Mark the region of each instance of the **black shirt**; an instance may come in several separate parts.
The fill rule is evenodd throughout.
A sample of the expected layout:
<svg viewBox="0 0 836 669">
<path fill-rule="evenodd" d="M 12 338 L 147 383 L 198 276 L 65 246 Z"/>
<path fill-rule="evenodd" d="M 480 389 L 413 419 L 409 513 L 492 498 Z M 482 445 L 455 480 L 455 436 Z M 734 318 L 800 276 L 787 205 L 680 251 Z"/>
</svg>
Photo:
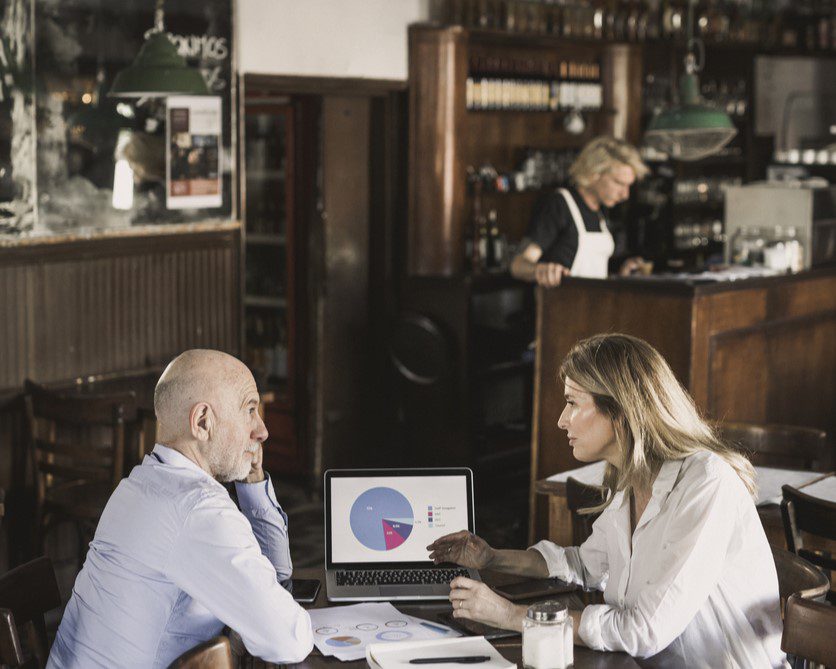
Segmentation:
<svg viewBox="0 0 836 669">
<path fill-rule="evenodd" d="M 543 252 L 539 262 L 548 263 L 558 263 L 568 268 L 572 267 L 578 247 L 578 232 L 565 198 L 555 189 L 543 197 L 534 209 L 526 238 L 529 242 L 539 245 Z M 569 186 L 567 189 L 577 205 L 582 217 L 586 231 L 594 233 L 602 231 L 601 218 L 603 217 L 609 230 L 613 236 L 616 244 L 616 249 L 613 257 L 623 254 L 623 237 L 607 218 L 603 208 L 596 212 L 589 207 L 574 187 Z M 523 242 L 522 249 L 528 244 Z"/>
</svg>

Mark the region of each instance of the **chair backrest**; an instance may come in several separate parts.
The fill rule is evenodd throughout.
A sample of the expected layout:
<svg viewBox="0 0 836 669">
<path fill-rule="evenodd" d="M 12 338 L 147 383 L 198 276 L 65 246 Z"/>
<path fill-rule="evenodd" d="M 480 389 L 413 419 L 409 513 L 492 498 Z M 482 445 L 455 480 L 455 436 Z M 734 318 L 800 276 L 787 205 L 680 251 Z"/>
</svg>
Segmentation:
<svg viewBox="0 0 836 669">
<path fill-rule="evenodd" d="M 168 669 L 233 669 L 233 660 L 229 638 L 222 636 L 218 636 L 204 642 L 184 653 L 170 665 Z"/>
<path fill-rule="evenodd" d="M 777 574 L 779 587 L 779 592 L 783 611 L 786 602 L 791 595 L 795 594 L 802 598 L 823 601 L 830 587 L 829 578 L 822 570 L 797 555 L 778 547 L 771 546 Z"/>
<path fill-rule="evenodd" d="M 781 509 L 787 546 L 790 551 L 826 570 L 836 570 L 836 559 L 826 554 L 804 549 L 802 531 L 825 539 L 836 540 L 836 503 L 808 495 L 788 485 L 783 485 L 782 490 L 782 498 Z"/>
<path fill-rule="evenodd" d="M 52 563 L 48 557 L 40 557 L 8 572 L 0 578 L 0 663 L 16 667 L 21 666 L 33 656 L 41 668 L 46 665 L 49 649 L 44 619 L 44 613 L 61 606 L 61 600 Z M 29 638 L 26 644 L 21 642 L 21 636 Z M 20 634 L 25 630 L 27 634 Z"/>
<path fill-rule="evenodd" d="M 28 380 L 25 384 L 25 408 L 28 445 L 36 482 L 37 502 L 42 505 L 47 488 L 58 482 L 79 481 L 108 483 L 115 488 L 123 474 L 125 445 L 125 420 L 134 418 L 136 411 L 136 398 L 131 392 L 105 396 L 60 394 Z"/>
<path fill-rule="evenodd" d="M 836 607 L 791 595 L 787 603 L 781 647 L 784 652 L 805 660 L 818 663 L 830 667 L 836 667 Z"/>
<path fill-rule="evenodd" d="M 604 501 L 604 489 L 600 487 L 583 483 L 569 476 L 566 483 L 566 494 L 567 506 L 571 512 L 573 539 L 573 545 L 580 545 L 592 534 L 592 525 L 600 514 L 594 513 L 580 513 L 579 510 L 597 506 Z"/>
<path fill-rule="evenodd" d="M 836 461 L 836 445 L 829 442 L 826 432 L 815 428 L 778 424 L 755 424 L 735 422 L 725 422 L 717 426 L 724 440 L 737 446 L 748 454 L 753 465 L 812 471 L 829 471 Z"/>
</svg>

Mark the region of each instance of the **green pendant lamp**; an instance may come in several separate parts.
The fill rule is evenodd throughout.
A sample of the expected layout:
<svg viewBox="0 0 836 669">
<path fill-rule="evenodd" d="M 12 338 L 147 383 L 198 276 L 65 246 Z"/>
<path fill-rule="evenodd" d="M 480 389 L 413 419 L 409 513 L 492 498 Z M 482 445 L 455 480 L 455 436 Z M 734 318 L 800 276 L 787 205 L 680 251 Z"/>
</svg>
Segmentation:
<svg viewBox="0 0 836 669">
<path fill-rule="evenodd" d="M 145 41 L 133 63 L 127 68 L 117 74 L 109 93 L 110 96 L 135 98 L 154 97 L 163 97 L 173 95 L 208 95 L 209 91 L 205 81 L 199 70 L 188 66 L 184 58 L 178 54 L 176 47 L 164 29 L 164 0 L 157 0 L 155 16 L 155 26 L 145 34 Z"/>
<path fill-rule="evenodd" d="M 688 52 L 685 59 L 685 74 L 680 78 L 679 95 L 679 104 L 668 110 L 658 113 L 651 119 L 644 137 L 645 144 L 677 160 L 694 161 L 715 154 L 728 144 L 737 135 L 737 130 L 728 114 L 716 108 L 704 104 L 699 93 L 699 80 L 697 74 L 702 68 L 691 49 L 698 47 L 702 53 L 702 42 L 693 37 L 693 14 L 695 1 L 691 0 L 689 4 L 688 27 Z"/>
</svg>

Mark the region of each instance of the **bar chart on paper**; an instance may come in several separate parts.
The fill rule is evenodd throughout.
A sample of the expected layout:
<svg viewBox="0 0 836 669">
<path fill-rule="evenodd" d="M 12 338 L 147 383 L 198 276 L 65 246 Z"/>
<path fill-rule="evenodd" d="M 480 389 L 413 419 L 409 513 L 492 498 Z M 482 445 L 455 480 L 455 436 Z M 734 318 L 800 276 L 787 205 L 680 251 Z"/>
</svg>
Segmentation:
<svg viewBox="0 0 836 669">
<path fill-rule="evenodd" d="M 379 551 L 388 551 L 401 546 L 411 534 L 414 523 L 414 513 L 411 505 L 405 496 L 393 488 L 385 487 L 375 487 L 367 490 L 360 494 L 352 505 L 349 519 L 352 532 L 357 540 L 367 548 Z"/>
</svg>

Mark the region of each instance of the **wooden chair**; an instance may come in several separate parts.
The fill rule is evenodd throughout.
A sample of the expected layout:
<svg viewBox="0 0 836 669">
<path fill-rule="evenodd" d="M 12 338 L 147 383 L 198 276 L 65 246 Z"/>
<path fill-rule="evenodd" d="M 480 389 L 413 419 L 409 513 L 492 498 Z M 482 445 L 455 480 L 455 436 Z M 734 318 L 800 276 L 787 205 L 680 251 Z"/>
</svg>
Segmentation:
<svg viewBox="0 0 836 669">
<path fill-rule="evenodd" d="M 0 664 L 16 667 L 35 661 L 35 667 L 45 667 L 49 652 L 49 647 L 44 618 L 45 613 L 61 606 L 61 600 L 52 563 L 48 557 L 40 557 L 8 572 L 0 578 Z"/>
<path fill-rule="evenodd" d="M 786 612 L 781 647 L 783 651 L 797 659 L 830 667 L 836 667 L 836 608 L 828 605 L 793 595 L 787 601 Z M 797 667 L 802 665 L 795 663 Z"/>
<path fill-rule="evenodd" d="M 771 546 L 777 573 L 781 603 L 783 613 L 786 607 L 786 603 L 790 596 L 795 595 L 805 599 L 824 601 L 830 586 L 829 578 L 824 572 L 814 565 L 795 554 L 778 547 Z"/>
<path fill-rule="evenodd" d="M 600 514 L 593 513 L 581 514 L 579 510 L 600 505 L 604 500 L 604 489 L 600 487 L 583 483 L 569 476 L 566 482 L 566 494 L 567 506 L 571 513 L 573 541 L 573 545 L 579 546 L 591 535 L 593 524 Z"/>
<path fill-rule="evenodd" d="M 722 437 L 726 441 L 736 445 L 749 455 L 753 465 L 758 466 L 814 471 L 830 471 L 836 462 L 835 451 L 836 447 L 828 441 L 826 432 L 818 429 L 793 425 L 771 424 L 762 425 L 736 422 L 727 422 L 717 425 Z"/>
<path fill-rule="evenodd" d="M 26 385 L 25 407 L 28 447 L 36 490 L 36 522 L 35 545 L 37 553 L 43 553 L 45 536 L 51 526 L 63 520 L 75 521 L 81 541 L 91 538 L 98 519 L 111 493 L 123 476 L 125 445 L 126 420 L 134 420 L 136 412 L 134 393 L 103 396 L 59 394 L 27 380 Z M 85 550 L 80 550 L 79 561 L 83 561 Z"/>
<path fill-rule="evenodd" d="M 218 636 L 204 642 L 183 654 L 170 665 L 168 669 L 233 669 L 233 658 L 229 639 L 224 636 Z"/>
<path fill-rule="evenodd" d="M 781 510 L 787 546 L 790 551 L 828 572 L 836 569 L 836 559 L 827 551 L 812 550 L 805 548 L 802 532 L 832 541 L 836 541 L 836 503 L 810 496 L 788 485 L 783 485 Z M 828 596 L 829 600 L 836 601 L 836 594 L 831 590 Z"/>
</svg>

